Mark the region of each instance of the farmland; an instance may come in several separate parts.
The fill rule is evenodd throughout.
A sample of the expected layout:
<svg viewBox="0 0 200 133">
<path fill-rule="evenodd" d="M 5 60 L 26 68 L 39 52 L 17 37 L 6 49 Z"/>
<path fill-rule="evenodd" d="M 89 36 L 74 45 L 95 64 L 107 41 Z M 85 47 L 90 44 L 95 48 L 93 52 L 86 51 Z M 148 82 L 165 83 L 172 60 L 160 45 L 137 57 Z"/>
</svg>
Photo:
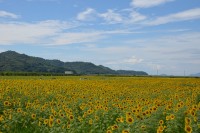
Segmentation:
<svg viewBox="0 0 200 133">
<path fill-rule="evenodd" d="M 40 78 L 36 77 L 27 77 L 29 78 L 19 77 L 5 78 L 1 77 L 0 82 L 0 132 L 6 133 L 9 132 L 17 133 L 38 132 L 57 132 L 80 133 L 163 133 L 185 133 L 196 133 L 200 132 L 200 79 L 196 78 L 169 78 L 147 77 L 115 77 L 93 76 L 73 76 L 71 77 L 59 77 L 49 78 L 44 77 Z"/>
</svg>

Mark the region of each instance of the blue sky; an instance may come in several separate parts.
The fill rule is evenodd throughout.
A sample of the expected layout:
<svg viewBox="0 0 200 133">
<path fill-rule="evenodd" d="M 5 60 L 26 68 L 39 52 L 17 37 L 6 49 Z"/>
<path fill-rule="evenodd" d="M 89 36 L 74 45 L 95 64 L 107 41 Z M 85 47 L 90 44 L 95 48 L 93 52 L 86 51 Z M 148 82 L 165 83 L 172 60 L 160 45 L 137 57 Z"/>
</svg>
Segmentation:
<svg viewBox="0 0 200 133">
<path fill-rule="evenodd" d="M 185 70 L 186 75 L 200 72 L 200 1 L 198 0 L 0 0 L 0 52 L 12 50 L 34 56 L 50 59 L 58 59 L 64 61 L 80 61 L 91 62 L 97 65 L 104 65 L 116 70 L 120 69 L 131 70 L 142 70 L 152 74 L 156 74 L 158 69 L 159 74 L 179 75 L 183 75 Z"/>
</svg>

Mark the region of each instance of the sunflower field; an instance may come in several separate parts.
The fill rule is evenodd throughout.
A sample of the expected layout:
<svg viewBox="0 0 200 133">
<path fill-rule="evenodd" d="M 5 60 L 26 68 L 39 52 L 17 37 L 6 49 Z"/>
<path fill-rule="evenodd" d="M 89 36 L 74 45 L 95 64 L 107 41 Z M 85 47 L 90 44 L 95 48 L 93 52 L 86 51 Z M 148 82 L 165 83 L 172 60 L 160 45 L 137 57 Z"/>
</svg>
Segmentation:
<svg viewBox="0 0 200 133">
<path fill-rule="evenodd" d="M 200 133 L 200 79 L 196 78 L 170 78 L 148 77 L 115 77 L 93 76 L 74 76 L 68 77 L 42 78 L 42 79 L 30 77 L 26 79 L 18 78 L 12 79 L 0 78 L 0 133 L 77 133 Z"/>
</svg>

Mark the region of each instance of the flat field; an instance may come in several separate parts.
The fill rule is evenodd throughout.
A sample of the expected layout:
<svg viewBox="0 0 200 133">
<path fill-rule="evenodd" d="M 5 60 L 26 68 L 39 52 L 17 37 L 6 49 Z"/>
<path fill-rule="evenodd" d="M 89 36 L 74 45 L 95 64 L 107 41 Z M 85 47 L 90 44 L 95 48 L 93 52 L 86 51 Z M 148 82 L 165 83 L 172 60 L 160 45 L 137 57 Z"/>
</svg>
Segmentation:
<svg viewBox="0 0 200 133">
<path fill-rule="evenodd" d="M 121 77 L 87 76 L 73 76 L 71 77 L 0 77 L 0 132 L 7 133 L 38 133 L 42 132 L 61 133 L 61 132 L 68 133 L 158 133 L 182 133 L 186 132 L 191 133 L 200 133 L 200 79 L 196 78 L 170 78 L 148 77 Z"/>
</svg>

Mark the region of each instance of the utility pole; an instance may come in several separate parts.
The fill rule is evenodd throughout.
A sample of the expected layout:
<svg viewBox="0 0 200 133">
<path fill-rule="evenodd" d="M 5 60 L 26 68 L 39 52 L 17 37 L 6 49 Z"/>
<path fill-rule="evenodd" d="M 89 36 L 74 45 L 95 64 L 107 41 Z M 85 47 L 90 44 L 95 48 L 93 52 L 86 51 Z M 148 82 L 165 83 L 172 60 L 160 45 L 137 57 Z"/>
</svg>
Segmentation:
<svg viewBox="0 0 200 133">
<path fill-rule="evenodd" d="M 158 75 L 158 66 L 156 66 L 157 72 L 157 77 Z"/>
</svg>

